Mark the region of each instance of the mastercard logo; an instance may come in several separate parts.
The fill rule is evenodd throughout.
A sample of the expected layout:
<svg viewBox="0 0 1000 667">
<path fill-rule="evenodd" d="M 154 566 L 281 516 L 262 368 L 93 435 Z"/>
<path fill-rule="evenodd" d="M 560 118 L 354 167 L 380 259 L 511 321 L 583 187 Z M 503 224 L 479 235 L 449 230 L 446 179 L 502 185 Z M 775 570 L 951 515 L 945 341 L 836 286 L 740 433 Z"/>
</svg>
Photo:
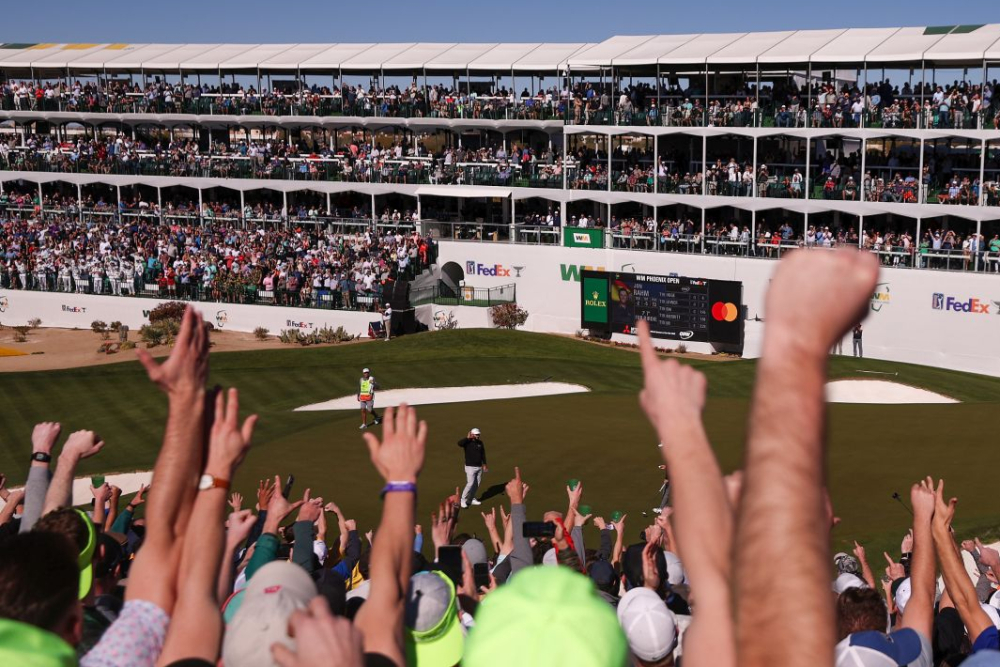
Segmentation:
<svg viewBox="0 0 1000 667">
<path fill-rule="evenodd" d="M 736 320 L 738 315 L 738 307 L 734 304 L 730 302 L 720 302 L 722 301 L 712 304 L 711 313 L 714 320 L 719 321 L 732 322 Z"/>
</svg>

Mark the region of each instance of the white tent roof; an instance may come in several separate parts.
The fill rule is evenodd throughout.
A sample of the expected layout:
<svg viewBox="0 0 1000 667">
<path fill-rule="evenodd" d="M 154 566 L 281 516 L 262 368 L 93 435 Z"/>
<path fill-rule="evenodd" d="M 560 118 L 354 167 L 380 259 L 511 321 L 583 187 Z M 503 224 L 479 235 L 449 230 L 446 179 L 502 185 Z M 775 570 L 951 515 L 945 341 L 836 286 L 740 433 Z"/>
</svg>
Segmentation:
<svg viewBox="0 0 1000 667">
<path fill-rule="evenodd" d="M 148 64 L 174 51 L 185 48 L 182 44 L 164 44 L 152 44 L 130 45 L 120 51 L 119 55 L 110 56 L 103 65 L 109 69 L 138 70 L 149 66 Z"/>
<path fill-rule="evenodd" d="M 659 58 L 659 62 L 663 64 L 704 64 L 708 57 L 746 35 L 746 33 L 715 33 L 703 35 Z"/>
<path fill-rule="evenodd" d="M 639 65 L 646 65 L 657 62 L 660 57 L 667 54 L 700 37 L 698 34 L 688 34 L 684 35 L 659 35 L 612 59 L 612 64 L 616 66 Z"/>
<path fill-rule="evenodd" d="M 513 63 L 511 69 L 518 71 L 538 71 L 553 72 L 565 68 L 566 62 L 569 58 L 584 49 L 594 45 L 585 43 L 559 44 L 548 43 L 540 45 L 522 58 Z"/>
<path fill-rule="evenodd" d="M 936 64 L 1000 60 L 1000 24 L 958 26 L 789 31 L 668 35 L 615 36 L 598 43 L 350 43 L 322 44 L 10 44 L 0 50 L 0 68 L 145 70 L 162 71 L 278 69 L 325 70 L 400 70 L 552 72 L 614 66 L 782 64 L 814 63 L 835 64 L 917 62 L 923 59 Z"/>
<path fill-rule="evenodd" d="M 709 56 L 707 60 L 708 64 L 727 64 L 754 63 L 758 55 L 779 44 L 793 35 L 792 31 L 782 31 L 780 32 L 767 32 L 749 33 L 725 46 Z"/>
<path fill-rule="evenodd" d="M 472 60 L 468 64 L 469 69 L 494 71 L 511 70 L 516 62 L 540 47 L 541 43 L 501 43 L 482 55 Z"/>
<path fill-rule="evenodd" d="M 940 41 L 943 35 L 939 34 L 927 34 L 923 28 L 910 27 L 900 29 L 872 50 L 868 52 L 866 60 L 870 62 L 911 62 L 921 60 L 924 51 Z"/>
<path fill-rule="evenodd" d="M 465 70 L 470 68 L 471 63 L 480 57 L 491 52 L 498 45 L 494 43 L 484 44 L 470 44 L 456 44 L 451 48 L 429 59 L 424 65 L 428 70 Z"/>
<path fill-rule="evenodd" d="M 933 61 L 938 60 L 973 61 L 992 56 L 986 53 L 992 49 L 995 55 L 1000 55 L 1000 24 L 985 25 L 971 32 L 957 30 L 944 36 L 924 53 L 924 58 Z"/>
<path fill-rule="evenodd" d="M 219 63 L 218 68 L 225 69 L 257 69 L 261 63 L 273 57 L 294 49 L 296 44 L 262 44 L 251 48 L 245 51 Z"/>
<path fill-rule="evenodd" d="M 762 52 L 758 57 L 758 63 L 801 63 L 808 62 L 812 53 L 846 32 L 843 28 L 831 30 L 805 30 L 796 32 Z"/>
<path fill-rule="evenodd" d="M 609 66 L 614 58 L 622 55 L 654 38 L 650 35 L 645 36 L 616 36 L 594 45 L 573 55 L 568 61 L 569 68 L 578 69 L 592 67 Z"/>
<path fill-rule="evenodd" d="M 373 71 L 382 68 L 384 63 L 391 60 L 396 56 L 413 47 L 416 43 L 378 43 L 371 48 L 345 60 L 340 66 L 345 69 Z"/>
<path fill-rule="evenodd" d="M 382 70 L 405 70 L 422 69 L 428 61 L 445 53 L 457 44 L 454 43 L 420 43 L 413 46 L 382 62 Z"/>
<path fill-rule="evenodd" d="M 810 58 L 812 62 L 860 62 L 873 49 L 897 32 L 899 28 L 861 28 L 859 29 L 849 29 L 812 53 Z"/>
<path fill-rule="evenodd" d="M 300 64 L 329 49 L 331 44 L 297 44 L 291 48 L 282 52 L 274 54 L 263 59 L 258 65 L 262 69 L 297 69 Z"/>
<path fill-rule="evenodd" d="M 371 49 L 377 45 L 370 43 L 356 43 L 354 44 L 337 44 L 329 45 L 328 48 L 304 61 L 300 65 L 301 68 L 313 69 L 339 69 L 344 61 L 352 57 Z"/>
</svg>

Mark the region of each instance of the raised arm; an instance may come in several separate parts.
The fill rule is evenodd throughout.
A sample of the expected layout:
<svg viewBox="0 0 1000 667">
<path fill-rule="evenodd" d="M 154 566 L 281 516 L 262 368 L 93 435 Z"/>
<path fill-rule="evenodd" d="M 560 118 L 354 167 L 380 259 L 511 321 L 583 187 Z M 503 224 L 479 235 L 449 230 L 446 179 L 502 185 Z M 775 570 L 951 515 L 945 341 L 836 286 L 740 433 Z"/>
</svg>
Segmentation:
<svg viewBox="0 0 1000 667">
<path fill-rule="evenodd" d="M 195 658 L 214 663 L 218 660 L 224 626 L 218 599 L 217 582 L 225 546 L 225 515 L 229 483 L 249 448 L 257 416 L 250 416 L 240 426 L 238 392 L 230 388 L 227 401 L 223 391 L 217 392 L 207 458 L 203 474 L 213 476 L 214 485 L 209 488 L 200 488 L 194 502 L 187 529 L 190 536 L 185 540 L 179 570 L 185 574 L 178 581 L 177 599 L 169 630 L 159 664 L 170 664 L 178 660 Z"/>
<path fill-rule="evenodd" d="M 913 485 L 911 489 L 911 505 L 913 509 L 913 531 L 911 564 L 910 568 L 911 596 L 905 607 L 902 625 L 918 632 L 930 643 L 933 638 L 933 626 L 935 591 L 935 559 L 931 526 L 932 520 L 935 510 L 935 494 L 932 479 L 928 479 Z"/>
<path fill-rule="evenodd" d="M 359 611 L 355 624 L 363 636 L 365 653 L 380 653 L 399 667 L 406 665 L 403 637 L 403 611 L 412 568 L 412 532 L 415 521 L 416 481 L 423 466 L 427 429 L 426 422 L 418 422 L 415 410 L 403 404 L 398 409 L 386 408 L 382 442 L 374 434 L 366 433 L 364 437 L 370 451 L 372 461 L 386 483 L 382 516 L 377 532 L 378 540 L 373 547 L 370 562 L 371 584 L 369 598 Z"/>
<path fill-rule="evenodd" d="M 678 554 L 686 568 L 692 592 L 698 598 L 698 611 L 685 635 L 684 658 L 686 667 L 707 665 L 732 666 L 736 664 L 735 638 L 731 609 L 730 579 L 731 571 L 730 557 L 733 537 L 733 518 L 721 472 L 706 435 L 701 418 L 706 392 L 706 382 L 703 375 L 689 366 L 679 364 L 676 360 L 660 361 L 653 348 L 647 323 L 640 322 L 640 342 L 645 381 L 641 396 L 641 404 L 663 444 L 661 450 L 664 461 L 672 473 L 673 512 Z"/>
<path fill-rule="evenodd" d="M 766 302 L 767 324 L 751 409 L 743 483 L 736 530 L 735 573 L 737 651 L 741 667 L 808 664 L 820 667 L 833 665 L 835 637 L 834 605 L 816 603 L 831 596 L 827 579 L 830 519 L 825 494 L 825 386 L 827 355 L 834 342 L 863 317 L 877 278 L 877 262 L 873 255 L 851 251 L 818 252 L 791 252 L 779 265 L 770 286 Z M 760 599 L 773 600 L 766 614 L 760 614 Z M 794 550 L 797 556 L 790 561 L 786 555 Z"/>
<path fill-rule="evenodd" d="M 131 568 L 126 600 L 147 600 L 170 615 L 175 599 L 175 580 L 188 520 L 196 492 L 196 482 L 202 469 L 205 435 L 206 385 L 209 363 L 208 335 L 201 317 L 193 308 L 187 307 L 176 343 L 167 361 L 158 365 L 144 349 L 136 352 L 151 379 L 168 395 L 168 414 L 163 443 L 155 464 L 153 474 L 154 483 L 148 493 L 145 512 L 146 532 L 143 548 L 138 552 Z"/>
<path fill-rule="evenodd" d="M 989 617 L 982 609 L 974 587 L 964 568 L 960 553 L 951 533 L 951 524 L 954 516 L 957 499 L 953 498 L 946 501 L 944 497 L 944 482 L 940 479 L 935 490 L 935 508 L 931 525 L 932 536 L 947 592 L 966 627 L 970 641 L 974 642 L 984 630 L 993 626 Z"/>
<path fill-rule="evenodd" d="M 71 434 L 64 446 L 57 463 L 56 469 L 47 492 L 42 516 L 57 509 L 71 507 L 72 503 L 72 486 L 76 468 L 79 462 L 96 454 L 103 448 L 104 442 L 92 431 L 81 430 Z"/>
<path fill-rule="evenodd" d="M 45 422 L 35 425 L 32 434 L 32 457 L 25 489 L 25 505 L 19 532 L 28 532 L 42 515 L 51 478 L 49 460 L 35 460 L 37 454 L 39 458 L 51 457 L 52 451 L 61 431 L 61 424 L 53 422 Z"/>
<path fill-rule="evenodd" d="M 511 565 L 511 574 L 534 564 L 531 546 L 523 534 L 523 525 L 526 519 L 526 508 L 523 501 L 530 487 L 522 481 L 520 468 L 515 466 L 515 477 L 509 481 L 506 487 L 506 492 L 511 502 L 511 529 L 513 541 L 513 550 L 510 555 Z"/>
</svg>

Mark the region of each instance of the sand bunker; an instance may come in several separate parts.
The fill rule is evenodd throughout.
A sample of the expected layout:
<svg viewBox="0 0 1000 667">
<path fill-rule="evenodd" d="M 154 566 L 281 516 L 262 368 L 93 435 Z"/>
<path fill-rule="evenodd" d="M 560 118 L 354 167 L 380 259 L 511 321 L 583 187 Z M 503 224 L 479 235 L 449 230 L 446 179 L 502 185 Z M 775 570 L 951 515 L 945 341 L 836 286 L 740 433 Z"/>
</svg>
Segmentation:
<svg viewBox="0 0 1000 667">
<path fill-rule="evenodd" d="M 853 380 L 839 380 L 828 382 L 826 386 L 827 401 L 831 403 L 876 404 L 931 404 L 958 403 L 955 399 L 924 389 L 884 380 Z"/>
<path fill-rule="evenodd" d="M 545 396 L 588 392 L 590 388 L 580 385 L 555 382 L 499 385 L 396 389 L 377 392 L 375 402 L 376 408 L 396 406 L 404 402 L 410 405 L 424 405 Z M 297 407 L 295 411 L 355 410 L 359 407 L 355 394 L 328 401 Z"/>
</svg>

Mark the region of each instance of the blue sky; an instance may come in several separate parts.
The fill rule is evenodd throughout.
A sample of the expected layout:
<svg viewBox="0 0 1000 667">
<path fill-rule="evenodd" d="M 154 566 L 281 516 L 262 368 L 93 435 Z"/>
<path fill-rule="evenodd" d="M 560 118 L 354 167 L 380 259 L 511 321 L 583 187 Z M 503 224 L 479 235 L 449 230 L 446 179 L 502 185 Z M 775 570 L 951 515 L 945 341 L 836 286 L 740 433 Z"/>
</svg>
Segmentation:
<svg viewBox="0 0 1000 667">
<path fill-rule="evenodd" d="M 613 34 L 640 34 L 761 31 L 814 28 L 948 25 L 1000 21 L 995 0 L 897 0 L 886 2 L 850 0 L 718 0 L 679 3 L 675 0 L 578 0 L 572 3 L 541 0 L 421 0 L 372 0 L 346 3 L 333 0 L 49 0 L 39 3 L 6 1 L 0 33 L 1 42 L 332 42 L 449 41 L 600 41 Z"/>
</svg>

